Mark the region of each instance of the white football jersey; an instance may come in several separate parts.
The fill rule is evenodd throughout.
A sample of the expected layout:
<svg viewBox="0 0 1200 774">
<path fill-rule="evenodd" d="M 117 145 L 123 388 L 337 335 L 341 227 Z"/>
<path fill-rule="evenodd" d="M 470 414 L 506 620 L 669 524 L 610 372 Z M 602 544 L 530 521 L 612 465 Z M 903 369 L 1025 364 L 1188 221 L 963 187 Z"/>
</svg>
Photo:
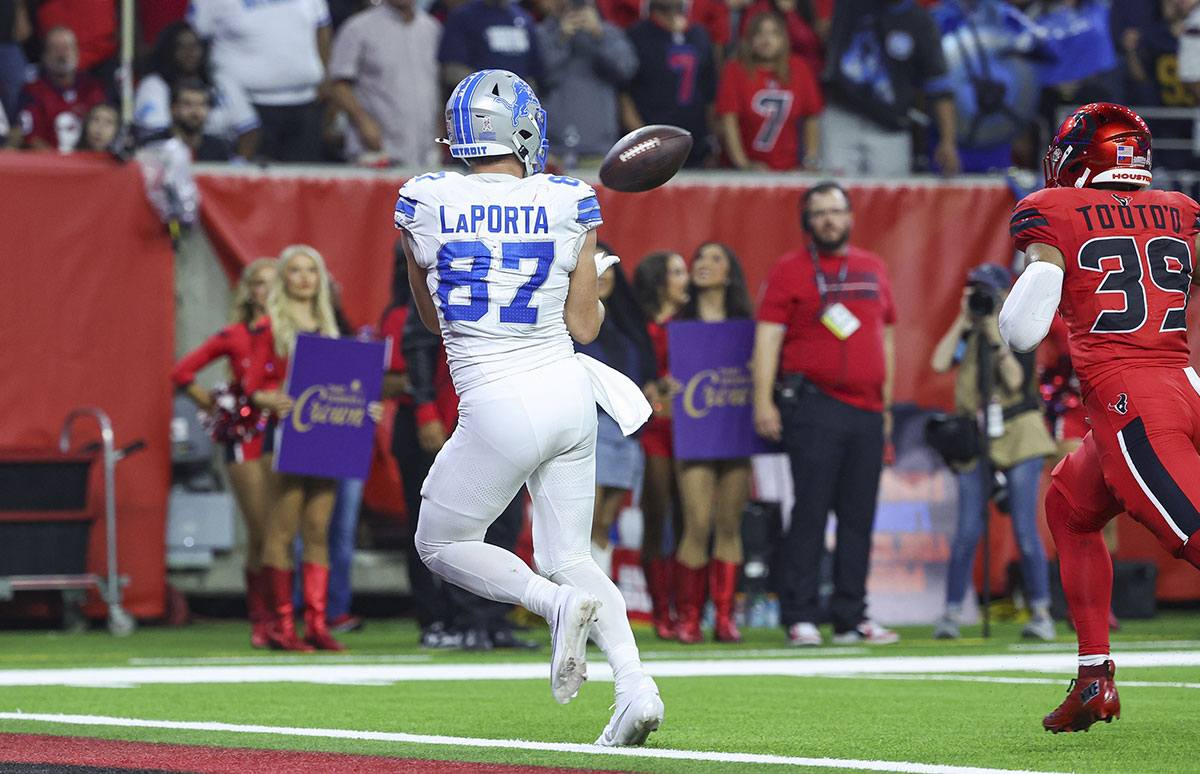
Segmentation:
<svg viewBox="0 0 1200 774">
<path fill-rule="evenodd" d="M 595 192 L 589 185 L 573 178 L 538 174 L 521 179 L 505 174 L 463 174 L 439 171 L 410 179 L 401 189 L 395 212 L 395 226 L 410 233 L 416 262 L 428 271 L 428 287 L 436 306 L 453 382 L 459 395 L 478 385 L 574 356 L 574 349 L 563 316 L 569 281 L 586 234 L 602 222 Z"/>
</svg>

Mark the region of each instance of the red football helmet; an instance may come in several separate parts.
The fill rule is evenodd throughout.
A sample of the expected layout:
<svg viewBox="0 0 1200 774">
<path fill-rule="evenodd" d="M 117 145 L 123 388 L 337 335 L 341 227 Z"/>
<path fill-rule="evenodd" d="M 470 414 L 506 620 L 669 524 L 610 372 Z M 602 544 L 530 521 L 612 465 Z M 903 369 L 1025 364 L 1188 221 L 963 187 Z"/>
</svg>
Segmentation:
<svg viewBox="0 0 1200 774">
<path fill-rule="evenodd" d="M 1064 121 L 1051 143 L 1043 162 L 1046 187 L 1083 187 L 1103 183 L 1125 183 L 1142 189 L 1151 184 L 1151 134 L 1144 120 L 1129 108 L 1114 103 L 1092 103 L 1079 108 Z"/>
</svg>

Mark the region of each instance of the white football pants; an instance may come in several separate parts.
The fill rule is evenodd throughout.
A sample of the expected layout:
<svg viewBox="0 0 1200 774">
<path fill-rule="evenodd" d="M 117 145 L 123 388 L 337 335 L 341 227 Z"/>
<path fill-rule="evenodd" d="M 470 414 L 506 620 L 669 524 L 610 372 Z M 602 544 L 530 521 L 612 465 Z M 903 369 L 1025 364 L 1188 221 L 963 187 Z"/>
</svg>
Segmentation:
<svg viewBox="0 0 1200 774">
<path fill-rule="evenodd" d="M 504 603 L 521 604 L 546 618 L 553 613 L 553 587 L 539 588 L 532 570 L 513 553 L 482 541 L 489 526 L 526 483 L 532 500 L 532 529 L 535 563 L 540 573 L 555 583 L 579 586 L 597 597 L 603 603 L 591 636 L 612 660 L 613 652 L 637 654 L 621 593 L 590 556 L 590 537 L 595 491 L 596 404 L 588 375 L 573 356 L 537 369 L 478 386 L 461 396 L 458 425 L 437 457 L 422 488 L 422 505 L 415 540 L 421 558 L 435 574 L 478 595 Z"/>
</svg>

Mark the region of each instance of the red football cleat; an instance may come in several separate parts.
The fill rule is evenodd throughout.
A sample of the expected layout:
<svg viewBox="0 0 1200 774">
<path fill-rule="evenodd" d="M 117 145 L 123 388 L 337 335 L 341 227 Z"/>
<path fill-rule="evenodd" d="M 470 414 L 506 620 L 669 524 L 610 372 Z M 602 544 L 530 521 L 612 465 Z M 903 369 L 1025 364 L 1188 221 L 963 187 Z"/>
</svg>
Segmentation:
<svg viewBox="0 0 1200 774">
<path fill-rule="evenodd" d="M 1078 677 L 1072 680 L 1066 700 L 1055 710 L 1043 719 L 1044 728 L 1055 733 L 1064 732 L 1087 731 L 1092 724 L 1102 720 L 1109 723 L 1120 716 L 1120 701 L 1113 679 L 1115 667 L 1112 661 L 1106 661 L 1102 666 L 1080 667 Z"/>
</svg>

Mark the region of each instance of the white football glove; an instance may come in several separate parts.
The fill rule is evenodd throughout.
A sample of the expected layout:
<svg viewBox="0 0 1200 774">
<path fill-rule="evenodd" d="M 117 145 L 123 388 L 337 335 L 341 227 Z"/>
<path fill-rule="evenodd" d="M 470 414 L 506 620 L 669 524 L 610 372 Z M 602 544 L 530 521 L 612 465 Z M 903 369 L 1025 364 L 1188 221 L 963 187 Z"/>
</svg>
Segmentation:
<svg viewBox="0 0 1200 774">
<path fill-rule="evenodd" d="M 617 255 L 598 252 L 595 258 L 597 278 L 610 268 L 620 262 L 621 259 Z"/>
</svg>

